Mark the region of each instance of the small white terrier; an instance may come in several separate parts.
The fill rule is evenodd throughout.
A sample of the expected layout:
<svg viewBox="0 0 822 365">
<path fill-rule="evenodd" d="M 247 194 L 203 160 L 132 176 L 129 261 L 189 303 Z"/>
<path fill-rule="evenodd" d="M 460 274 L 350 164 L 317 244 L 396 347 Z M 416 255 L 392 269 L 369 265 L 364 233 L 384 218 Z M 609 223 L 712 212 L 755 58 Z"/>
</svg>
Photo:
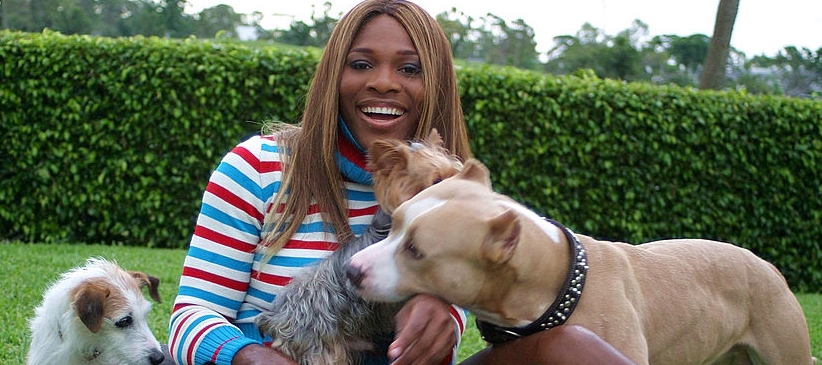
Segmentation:
<svg viewBox="0 0 822 365">
<path fill-rule="evenodd" d="M 155 301 L 161 302 L 157 289 L 159 279 L 140 272 L 126 272 L 115 263 L 99 258 L 87 259 L 86 266 L 75 268 L 63 274 L 44 294 L 42 303 L 35 309 L 35 317 L 29 322 L 32 335 L 27 361 L 28 365 L 121 364 L 144 365 L 158 365 L 166 361 L 160 345 L 149 328 L 146 317 L 152 305 L 144 298 L 141 288 L 148 285 L 150 295 Z"/>
</svg>

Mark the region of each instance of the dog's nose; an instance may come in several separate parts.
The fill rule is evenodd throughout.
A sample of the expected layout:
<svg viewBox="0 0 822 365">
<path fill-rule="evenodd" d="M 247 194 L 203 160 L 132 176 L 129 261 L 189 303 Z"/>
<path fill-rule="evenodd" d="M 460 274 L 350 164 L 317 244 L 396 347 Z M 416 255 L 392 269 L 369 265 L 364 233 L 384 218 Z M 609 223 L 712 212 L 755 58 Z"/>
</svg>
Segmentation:
<svg viewBox="0 0 822 365">
<path fill-rule="evenodd" d="M 151 354 L 149 356 L 149 360 L 152 365 L 158 365 L 163 364 L 166 358 L 166 356 L 160 350 L 154 349 L 156 350 L 152 350 Z"/>
<path fill-rule="evenodd" d="M 349 264 L 346 269 L 346 275 L 355 287 L 360 287 L 363 278 L 363 274 L 361 270 L 354 266 Z"/>
</svg>

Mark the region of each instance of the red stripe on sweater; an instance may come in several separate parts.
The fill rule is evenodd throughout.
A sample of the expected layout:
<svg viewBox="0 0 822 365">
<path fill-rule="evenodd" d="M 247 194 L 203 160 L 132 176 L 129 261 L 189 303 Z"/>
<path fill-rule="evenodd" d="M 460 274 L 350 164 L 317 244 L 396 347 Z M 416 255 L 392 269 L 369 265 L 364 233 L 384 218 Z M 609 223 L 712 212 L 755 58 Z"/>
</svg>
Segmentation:
<svg viewBox="0 0 822 365">
<path fill-rule="evenodd" d="M 213 323 L 209 325 L 208 325 L 194 335 L 189 342 L 191 344 L 197 343 L 201 337 L 203 337 L 206 332 L 213 327 L 214 327 L 220 324 L 218 323 Z M 194 359 L 193 354 L 195 346 L 191 346 L 188 350 L 188 359 Z M 211 355 L 214 356 L 216 355 Z"/>
<path fill-rule="evenodd" d="M 232 249 L 246 253 L 252 253 L 255 249 L 255 245 L 245 242 L 210 229 L 204 226 L 198 225 L 195 228 L 194 235 L 213 242 L 232 248 Z"/>
<path fill-rule="evenodd" d="M 367 159 L 366 155 L 358 150 L 343 134 L 339 134 L 338 139 L 338 148 L 342 156 L 352 162 L 359 167 L 365 169 L 367 164 Z"/>
<path fill-rule="evenodd" d="M 215 351 L 212 356 L 211 360 L 212 362 L 216 362 L 217 357 L 222 348 L 229 342 L 230 342 L 240 337 L 234 337 L 229 339 L 228 339 L 219 345 L 215 350 Z"/>
<path fill-rule="evenodd" d="M 456 322 L 458 323 L 459 327 L 460 334 L 464 333 L 464 325 L 462 322 L 461 317 L 457 311 L 453 306 L 450 306 L 449 311 L 453 318 L 455 318 Z"/>
<path fill-rule="evenodd" d="M 312 241 L 294 240 L 292 239 L 287 242 L 284 248 L 295 249 L 307 249 L 311 250 L 332 251 L 336 250 L 340 246 L 336 243 L 329 242 L 323 241 Z"/>
<path fill-rule="evenodd" d="M 357 217 L 367 215 L 371 215 L 375 214 L 379 207 L 378 205 L 374 205 L 368 207 L 356 209 L 356 208 L 349 209 L 349 217 Z M 317 214 L 322 212 L 317 204 L 311 204 L 308 209 L 307 215 Z M 282 213 L 284 210 L 284 204 L 279 204 L 277 211 L 278 213 Z M 270 204 L 267 208 L 266 212 L 269 213 L 272 207 Z"/>
<path fill-rule="evenodd" d="M 320 210 L 317 204 L 311 204 L 308 209 L 307 212 L 308 215 L 320 213 Z M 284 204 L 280 204 L 277 208 L 277 213 L 282 213 L 284 210 Z M 267 208 L 266 213 L 270 212 L 272 206 L 270 203 Z"/>
<path fill-rule="evenodd" d="M 375 214 L 379 207 L 378 205 L 375 205 L 364 208 L 356 209 L 349 209 L 349 217 L 355 217 L 367 215 L 371 215 Z"/>
<path fill-rule="evenodd" d="M 257 156 L 243 147 L 236 147 L 232 152 L 244 160 L 247 164 L 253 168 L 259 173 L 266 173 L 278 171 L 281 171 L 281 163 L 278 161 L 269 161 L 261 162 Z"/>
<path fill-rule="evenodd" d="M 171 337 L 172 342 L 177 343 L 179 342 L 178 337 L 181 329 L 187 326 L 183 325 L 193 316 L 195 315 L 195 313 L 191 313 L 182 318 L 178 320 L 179 323 L 174 333 Z M 179 309 L 189 305 L 185 304 L 176 306 L 174 310 L 175 312 Z M 188 359 L 177 359 L 184 363 L 191 363 L 191 361 L 185 361 Z M 189 348 L 189 359 L 191 358 L 191 354 L 192 350 Z M 183 346 L 182 343 L 179 343 L 178 346 Z"/>
<path fill-rule="evenodd" d="M 263 216 L 255 207 L 226 188 L 213 182 L 208 184 L 206 191 L 214 195 L 233 206 L 238 208 L 258 221 L 263 222 Z"/>
<path fill-rule="evenodd" d="M 256 270 L 252 270 L 251 276 L 256 279 L 265 283 L 274 285 L 283 286 L 287 285 L 292 279 L 291 277 L 269 274 L 260 272 Z"/>
<path fill-rule="evenodd" d="M 182 275 L 185 276 L 200 279 L 208 282 L 215 283 L 223 287 L 242 292 L 246 291 L 248 287 L 248 283 L 233 280 L 217 274 L 189 267 L 184 267 Z"/>
</svg>

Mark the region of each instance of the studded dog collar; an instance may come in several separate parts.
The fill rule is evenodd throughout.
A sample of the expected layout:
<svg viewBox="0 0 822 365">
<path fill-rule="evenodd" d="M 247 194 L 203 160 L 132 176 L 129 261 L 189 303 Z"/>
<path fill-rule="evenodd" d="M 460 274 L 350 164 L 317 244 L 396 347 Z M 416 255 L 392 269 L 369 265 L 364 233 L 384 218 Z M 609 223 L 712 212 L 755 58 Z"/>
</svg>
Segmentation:
<svg viewBox="0 0 822 365">
<path fill-rule="evenodd" d="M 566 322 L 573 312 L 581 296 L 588 268 L 587 257 L 585 250 L 579 240 L 569 229 L 557 222 L 546 218 L 547 221 L 561 229 L 567 237 L 572 253 L 567 278 L 559 294 L 546 312 L 539 318 L 526 326 L 518 327 L 503 327 L 477 319 L 476 324 L 482 338 L 489 343 L 495 344 L 523 337 L 558 326 Z"/>
</svg>

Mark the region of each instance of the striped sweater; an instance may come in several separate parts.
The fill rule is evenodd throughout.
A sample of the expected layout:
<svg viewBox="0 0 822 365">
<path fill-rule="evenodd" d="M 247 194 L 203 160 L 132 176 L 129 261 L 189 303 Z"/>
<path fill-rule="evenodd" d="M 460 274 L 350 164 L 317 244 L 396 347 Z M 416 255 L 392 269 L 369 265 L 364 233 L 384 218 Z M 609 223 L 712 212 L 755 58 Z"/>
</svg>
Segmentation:
<svg viewBox="0 0 822 365">
<path fill-rule="evenodd" d="M 169 327 L 169 346 L 171 355 L 178 364 L 203 364 L 208 361 L 228 365 L 239 349 L 250 344 L 270 343 L 270 339 L 262 337 L 254 324 L 255 317 L 263 310 L 270 310 L 273 299 L 295 274 L 328 255 L 337 247 L 336 237 L 324 222 L 316 204 L 312 206 L 297 232 L 271 260 L 264 264 L 256 250 L 261 238 L 264 214 L 270 209 L 273 196 L 278 193 L 282 176 L 278 146 L 270 136 L 255 136 L 241 143 L 225 156 L 209 180 L 183 269 Z M 355 235 L 360 235 L 367 229 L 378 207 L 369 176 L 364 170 L 365 155 L 346 138 L 340 138 L 338 162 L 346 178 L 345 184 L 349 207 L 349 222 Z M 452 313 L 461 335 L 464 329 L 465 312 L 453 306 Z M 443 363 L 453 363 L 457 348 Z"/>
</svg>

